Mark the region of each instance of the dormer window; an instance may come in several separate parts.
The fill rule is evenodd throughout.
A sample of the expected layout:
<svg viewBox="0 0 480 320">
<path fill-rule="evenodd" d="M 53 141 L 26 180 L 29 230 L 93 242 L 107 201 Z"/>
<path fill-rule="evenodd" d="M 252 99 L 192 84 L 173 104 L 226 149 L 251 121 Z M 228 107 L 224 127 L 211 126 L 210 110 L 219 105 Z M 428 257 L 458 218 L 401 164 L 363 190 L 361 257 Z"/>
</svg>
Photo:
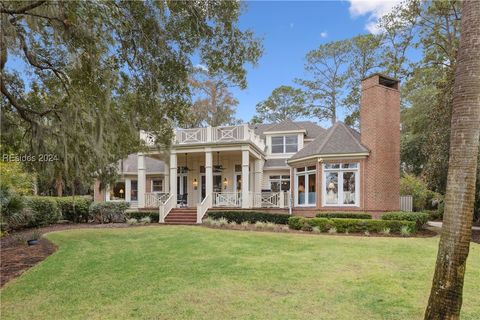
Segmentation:
<svg viewBox="0 0 480 320">
<path fill-rule="evenodd" d="M 276 154 L 283 153 L 294 153 L 298 151 L 298 135 L 285 135 L 283 136 L 273 136 L 272 139 L 272 153 Z"/>
</svg>

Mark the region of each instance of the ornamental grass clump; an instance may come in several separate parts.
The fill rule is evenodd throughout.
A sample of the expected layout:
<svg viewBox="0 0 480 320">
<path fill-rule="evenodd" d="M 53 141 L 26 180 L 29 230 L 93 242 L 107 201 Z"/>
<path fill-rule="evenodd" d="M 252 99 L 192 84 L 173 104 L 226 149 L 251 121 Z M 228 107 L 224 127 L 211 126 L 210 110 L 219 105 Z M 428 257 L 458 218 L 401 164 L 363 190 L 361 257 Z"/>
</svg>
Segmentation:
<svg viewBox="0 0 480 320">
<path fill-rule="evenodd" d="M 265 229 L 268 230 L 275 230 L 276 228 L 276 224 L 271 222 L 267 222 L 266 224 L 265 222 Z"/>
<path fill-rule="evenodd" d="M 141 218 L 139 221 L 140 224 L 150 224 L 151 222 L 151 218 L 148 216 Z"/>
<path fill-rule="evenodd" d="M 263 230 L 265 227 L 265 223 L 260 221 L 257 221 L 254 225 L 256 229 Z"/>
<path fill-rule="evenodd" d="M 328 232 L 330 234 L 336 234 L 337 233 L 337 229 L 334 227 L 333 227 L 329 229 Z"/>
<path fill-rule="evenodd" d="M 312 232 L 317 234 L 321 233 L 321 231 L 319 227 L 313 227 L 312 230 Z"/>
<path fill-rule="evenodd" d="M 127 219 L 126 223 L 129 225 L 134 225 L 138 224 L 138 220 L 135 218 L 129 218 L 131 219 Z"/>
<path fill-rule="evenodd" d="M 250 224 L 248 221 L 244 221 L 241 223 L 241 227 L 246 230 L 249 228 Z"/>
<path fill-rule="evenodd" d="M 218 226 L 222 227 L 227 225 L 228 224 L 228 220 L 225 218 L 221 218 L 217 220 Z"/>
<path fill-rule="evenodd" d="M 391 231 L 390 228 L 385 228 L 380 232 L 384 235 L 389 235 Z"/>
<path fill-rule="evenodd" d="M 402 226 L 400 230 L 400 234 L 404 237 L 407 237 L 411 235 L 411 232 L 409 227 L 407 226 Z"/>
</svg>

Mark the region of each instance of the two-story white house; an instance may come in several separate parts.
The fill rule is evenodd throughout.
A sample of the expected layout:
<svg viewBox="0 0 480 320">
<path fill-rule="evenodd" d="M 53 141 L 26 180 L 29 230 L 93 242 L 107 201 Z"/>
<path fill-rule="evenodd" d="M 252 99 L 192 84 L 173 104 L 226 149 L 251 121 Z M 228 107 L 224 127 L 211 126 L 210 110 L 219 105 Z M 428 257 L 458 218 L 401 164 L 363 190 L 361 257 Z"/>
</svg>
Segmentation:
<svg viewBox="0 0 480 320">
<path fill-rule="evenodd" d="M 121 161 L 119 168 L 120 181 L 104 190 L 95 187 L 95 201 L 124 200 L 130 202 L 132 207 L 159 209 L 161 222 L 200 222 L 206 211 L 217 208 L 261 209 L 272 208 L 280 210 L 291 210 L 295 214 L 311 215 L 321 210 L 362 211 L 380 212 L 399 209 L 399 186 L 400 166 L 399 151 L 400 123 L 400 102 L 397 80 L 377 74 L 365 79 L 362 84 L 362 99 L 360 111 L 361 132 L 355 131 L 339 121 L 327 130 L 310 121 L 285 121 L 280 123 L 185 129 L 177 129 L 172 146 L 166 153 L 153 149 L 146 153 L 133 154 Z M 142 133 L 144 139 L 148 142 L 148 134 Z"/>
</svg>

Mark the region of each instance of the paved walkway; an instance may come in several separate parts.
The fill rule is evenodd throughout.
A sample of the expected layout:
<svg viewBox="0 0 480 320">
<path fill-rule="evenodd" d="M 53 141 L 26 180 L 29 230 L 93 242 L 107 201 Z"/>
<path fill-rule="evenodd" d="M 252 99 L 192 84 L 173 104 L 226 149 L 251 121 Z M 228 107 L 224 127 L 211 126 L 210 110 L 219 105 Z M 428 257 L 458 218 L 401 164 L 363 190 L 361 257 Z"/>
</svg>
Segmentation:
<svg viewBox="0 0 480 320">
<path fill-rule="evenodd" d="M 442 226 L 442 222 L 436 221 L 429 221 L 427 224 L 430 226 L 441 228 Z M 480 231 L 480 227 L 476 226 L 472 226 L 472 230 L 476 230 Z"/>
</svg>

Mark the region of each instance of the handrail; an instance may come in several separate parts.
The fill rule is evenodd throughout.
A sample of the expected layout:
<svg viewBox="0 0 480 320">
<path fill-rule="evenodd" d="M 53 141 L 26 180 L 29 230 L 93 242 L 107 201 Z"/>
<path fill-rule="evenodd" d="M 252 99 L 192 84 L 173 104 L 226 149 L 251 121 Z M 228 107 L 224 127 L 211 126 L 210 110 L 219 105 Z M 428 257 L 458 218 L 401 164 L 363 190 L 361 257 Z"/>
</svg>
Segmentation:
<svg viewBox="0 0 480 320">
<path fill-rule="evenodd" d="M 160 204 L 159 209 L 159 223 L 163 223 L 165 222 L 165 218 L 175 206 L 176 205 L 174 199 L 174 194 L 171 194 L 167 199 L 166 201 Z"/>
<path fill-rule="evenodd" d="M 207 194 L 205 198 L 203 200 L 198 206 L 197 204 L 197 223 L 202 223 L 202 220 L 204 216 L 210 207 L 211 207 L 212 203 L 211 195 L 209 194 Z"/>
</svg>

